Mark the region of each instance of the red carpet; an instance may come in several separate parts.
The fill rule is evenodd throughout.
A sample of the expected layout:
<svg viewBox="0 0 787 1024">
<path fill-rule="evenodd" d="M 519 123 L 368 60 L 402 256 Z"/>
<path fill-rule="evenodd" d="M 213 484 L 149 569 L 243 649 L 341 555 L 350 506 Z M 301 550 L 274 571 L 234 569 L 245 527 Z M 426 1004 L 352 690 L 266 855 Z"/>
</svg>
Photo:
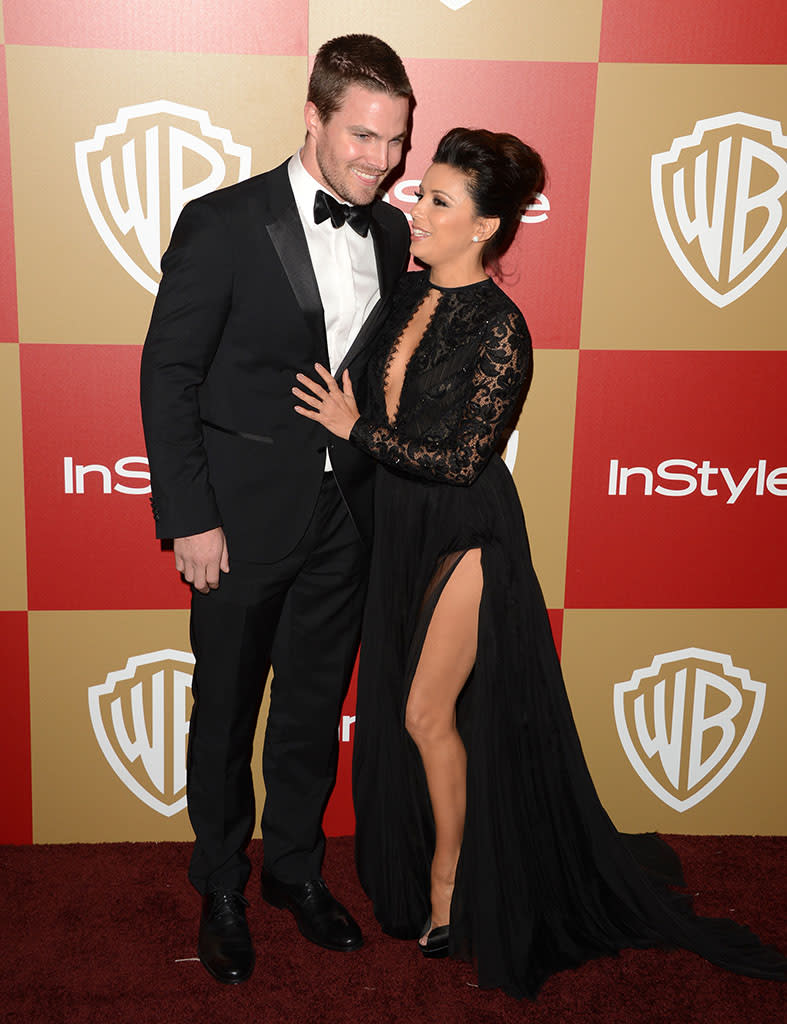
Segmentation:
<svg viewBox="0 0 787 1024">
<path fill-rule="evenodd" d="M 380 933 L 354 874 L 351 839 L 330 839 L 324 874 L 337 895 L 350 906 L 364 929 L 367 945 L 357 954 L 337 954 L 315 948 L 300 937 L 290 915 L 262 904 L 256 870 L 248 889 L 250 925 L 257 947 L 257 967 L 249 983 L 227 988 L 213 981 L 195 959 L 199 901 L 186 879 L 189 846 L 175 843 L 0 847 L 3 886 L 0 901 L 0 1020 L 39 1024 L 158 1024 L 339 1024 L 405 1022 L 412 1024 L 504 1024 L 520 1020 L 540 1024 L 700 1024 L 783 1024 L 787 1019 L 787 985 L 729 975 L 686 952 L 629 951 L 556 976 L 547 983 L 536 1002 L 518 1002 L 498 992 L 477 990 L 471 966 L 451 961 L 425 961 L 410 944 L 395 941 Z M 787 838 L 717 837 L 673 837 L 699 912 L 714 916 L 727 915 L 749 924 L 763 939 L 787 950 L 786 892 Z M 257 842 L 251 849 L 256 867 L 262 852 Z"/>
</svg>

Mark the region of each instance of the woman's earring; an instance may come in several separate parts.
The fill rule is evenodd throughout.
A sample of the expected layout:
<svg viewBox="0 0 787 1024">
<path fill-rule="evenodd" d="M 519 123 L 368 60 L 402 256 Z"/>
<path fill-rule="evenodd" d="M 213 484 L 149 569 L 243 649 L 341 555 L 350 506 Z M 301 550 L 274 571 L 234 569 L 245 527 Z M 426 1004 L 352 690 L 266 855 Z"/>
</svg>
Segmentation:
<svg viewBox="0 0 787 1024">
<path fill-rule="evenodd" d="M 475 234 L 472 238 L 473 243 L 474 242 L 478 242 L 479 241 L 479 237 L 476 235 Z"/>
</svg>

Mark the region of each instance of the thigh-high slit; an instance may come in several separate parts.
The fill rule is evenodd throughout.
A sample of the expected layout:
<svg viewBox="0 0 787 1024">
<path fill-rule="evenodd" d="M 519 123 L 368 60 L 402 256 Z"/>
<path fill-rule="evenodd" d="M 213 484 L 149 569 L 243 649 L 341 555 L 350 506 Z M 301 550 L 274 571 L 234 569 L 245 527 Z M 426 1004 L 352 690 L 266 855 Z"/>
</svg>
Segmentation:
<svg viewBox="0 0 787 1024">
<path fill-rule="evenodd" d="M 683 946 L 722 966 L 755 976 L 776 977 L 785 972 L 780 953 L 762 946 L 748 929 L 729 921 L 694 917 L 687 898 L 673 887 L 681 884 L 680 866 L 668 846 L 655 836 L 630 837 L 617 832 L 600 802 L 585 763 L 552 638 L 548 615 L 532 564 L 523 515 L 512 478 L 499 456 L 494 456 L 471 487 L 430 484 L 382 467 L 377 470 L 375 540 L 362 638 L 353 769 L 358 874 L 385 932 L 403 938 L 417 938 L 429 913 L 434 822 L 421 758 L 404 725 L 407 696 L 432 613 L 461 553 L 479 547 L 483 574 L 475 665 L 456 703 L 457 726 L 467 753 L 466 817 L 451 910 L 450 953 L 475 961 L 481 987 L 500 987 L 515 995 L 533 995 L 549 974 L 626 947 Z"/>
<path fill-rule="evenodd" d="M 456 703 L 473 669 L 477 650 L 478 614 L 483 588 L 483 577 L 480 548 L 462 552 L 452 552 L 440 559 L 430 580 L 421 607 L 411 660 L 415 666 L 406 694 L 405 727 L 418 750 L 426 778 L 435 830 L 435 842 L 431 872 L 431 926 L 436 927 L 449 923 L 451 899 L 463 834 L 466 805 L 466 751 L 457 727 Z"/>
</svg>

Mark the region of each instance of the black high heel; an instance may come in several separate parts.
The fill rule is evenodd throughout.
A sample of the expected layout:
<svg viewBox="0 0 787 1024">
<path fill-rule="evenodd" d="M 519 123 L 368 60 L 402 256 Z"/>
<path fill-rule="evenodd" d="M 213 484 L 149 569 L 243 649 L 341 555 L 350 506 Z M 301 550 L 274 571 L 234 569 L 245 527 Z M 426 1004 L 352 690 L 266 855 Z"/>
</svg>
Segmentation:
<svg viewBox="0 0 787 1024">
<path fill-rule="evenodd" d="M 418 943 L 422 955 L 427 958 L 442 958 L 448 956 L 449 936 L 450 925 L 445 925 L 431 928 L 431 916 L 426 923 L 421 936 L 428 935 L 427 940 L 425 944 Z"/>
</svg>

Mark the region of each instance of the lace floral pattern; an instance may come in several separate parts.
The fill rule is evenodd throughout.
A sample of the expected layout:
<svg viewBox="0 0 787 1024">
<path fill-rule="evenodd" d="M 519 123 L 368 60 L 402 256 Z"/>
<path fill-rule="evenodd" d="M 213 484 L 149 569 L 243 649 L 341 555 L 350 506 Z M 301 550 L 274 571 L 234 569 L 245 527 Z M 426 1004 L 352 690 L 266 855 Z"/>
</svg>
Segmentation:
<svg viewBox="0 0 787 1024">
<path fill-rule="evenodd" d="M 438 304 L 407 366 L 394 423 L 387 419 L 384 390 L 387 366 L 400 336 L 430 286 L 426 272 L 405 275 L 397 289 L 390 316 L 369 363 L 369 409 L 353 426 L 350 442 L 384 464 L 420 478 L 461 485 L 473 483 L 498 445 L 532 371 L 532 351 L 530 337 L 524 318 L 513 302 L 490 279 L 460 289 L 442 289 Z"/>
</svg>

